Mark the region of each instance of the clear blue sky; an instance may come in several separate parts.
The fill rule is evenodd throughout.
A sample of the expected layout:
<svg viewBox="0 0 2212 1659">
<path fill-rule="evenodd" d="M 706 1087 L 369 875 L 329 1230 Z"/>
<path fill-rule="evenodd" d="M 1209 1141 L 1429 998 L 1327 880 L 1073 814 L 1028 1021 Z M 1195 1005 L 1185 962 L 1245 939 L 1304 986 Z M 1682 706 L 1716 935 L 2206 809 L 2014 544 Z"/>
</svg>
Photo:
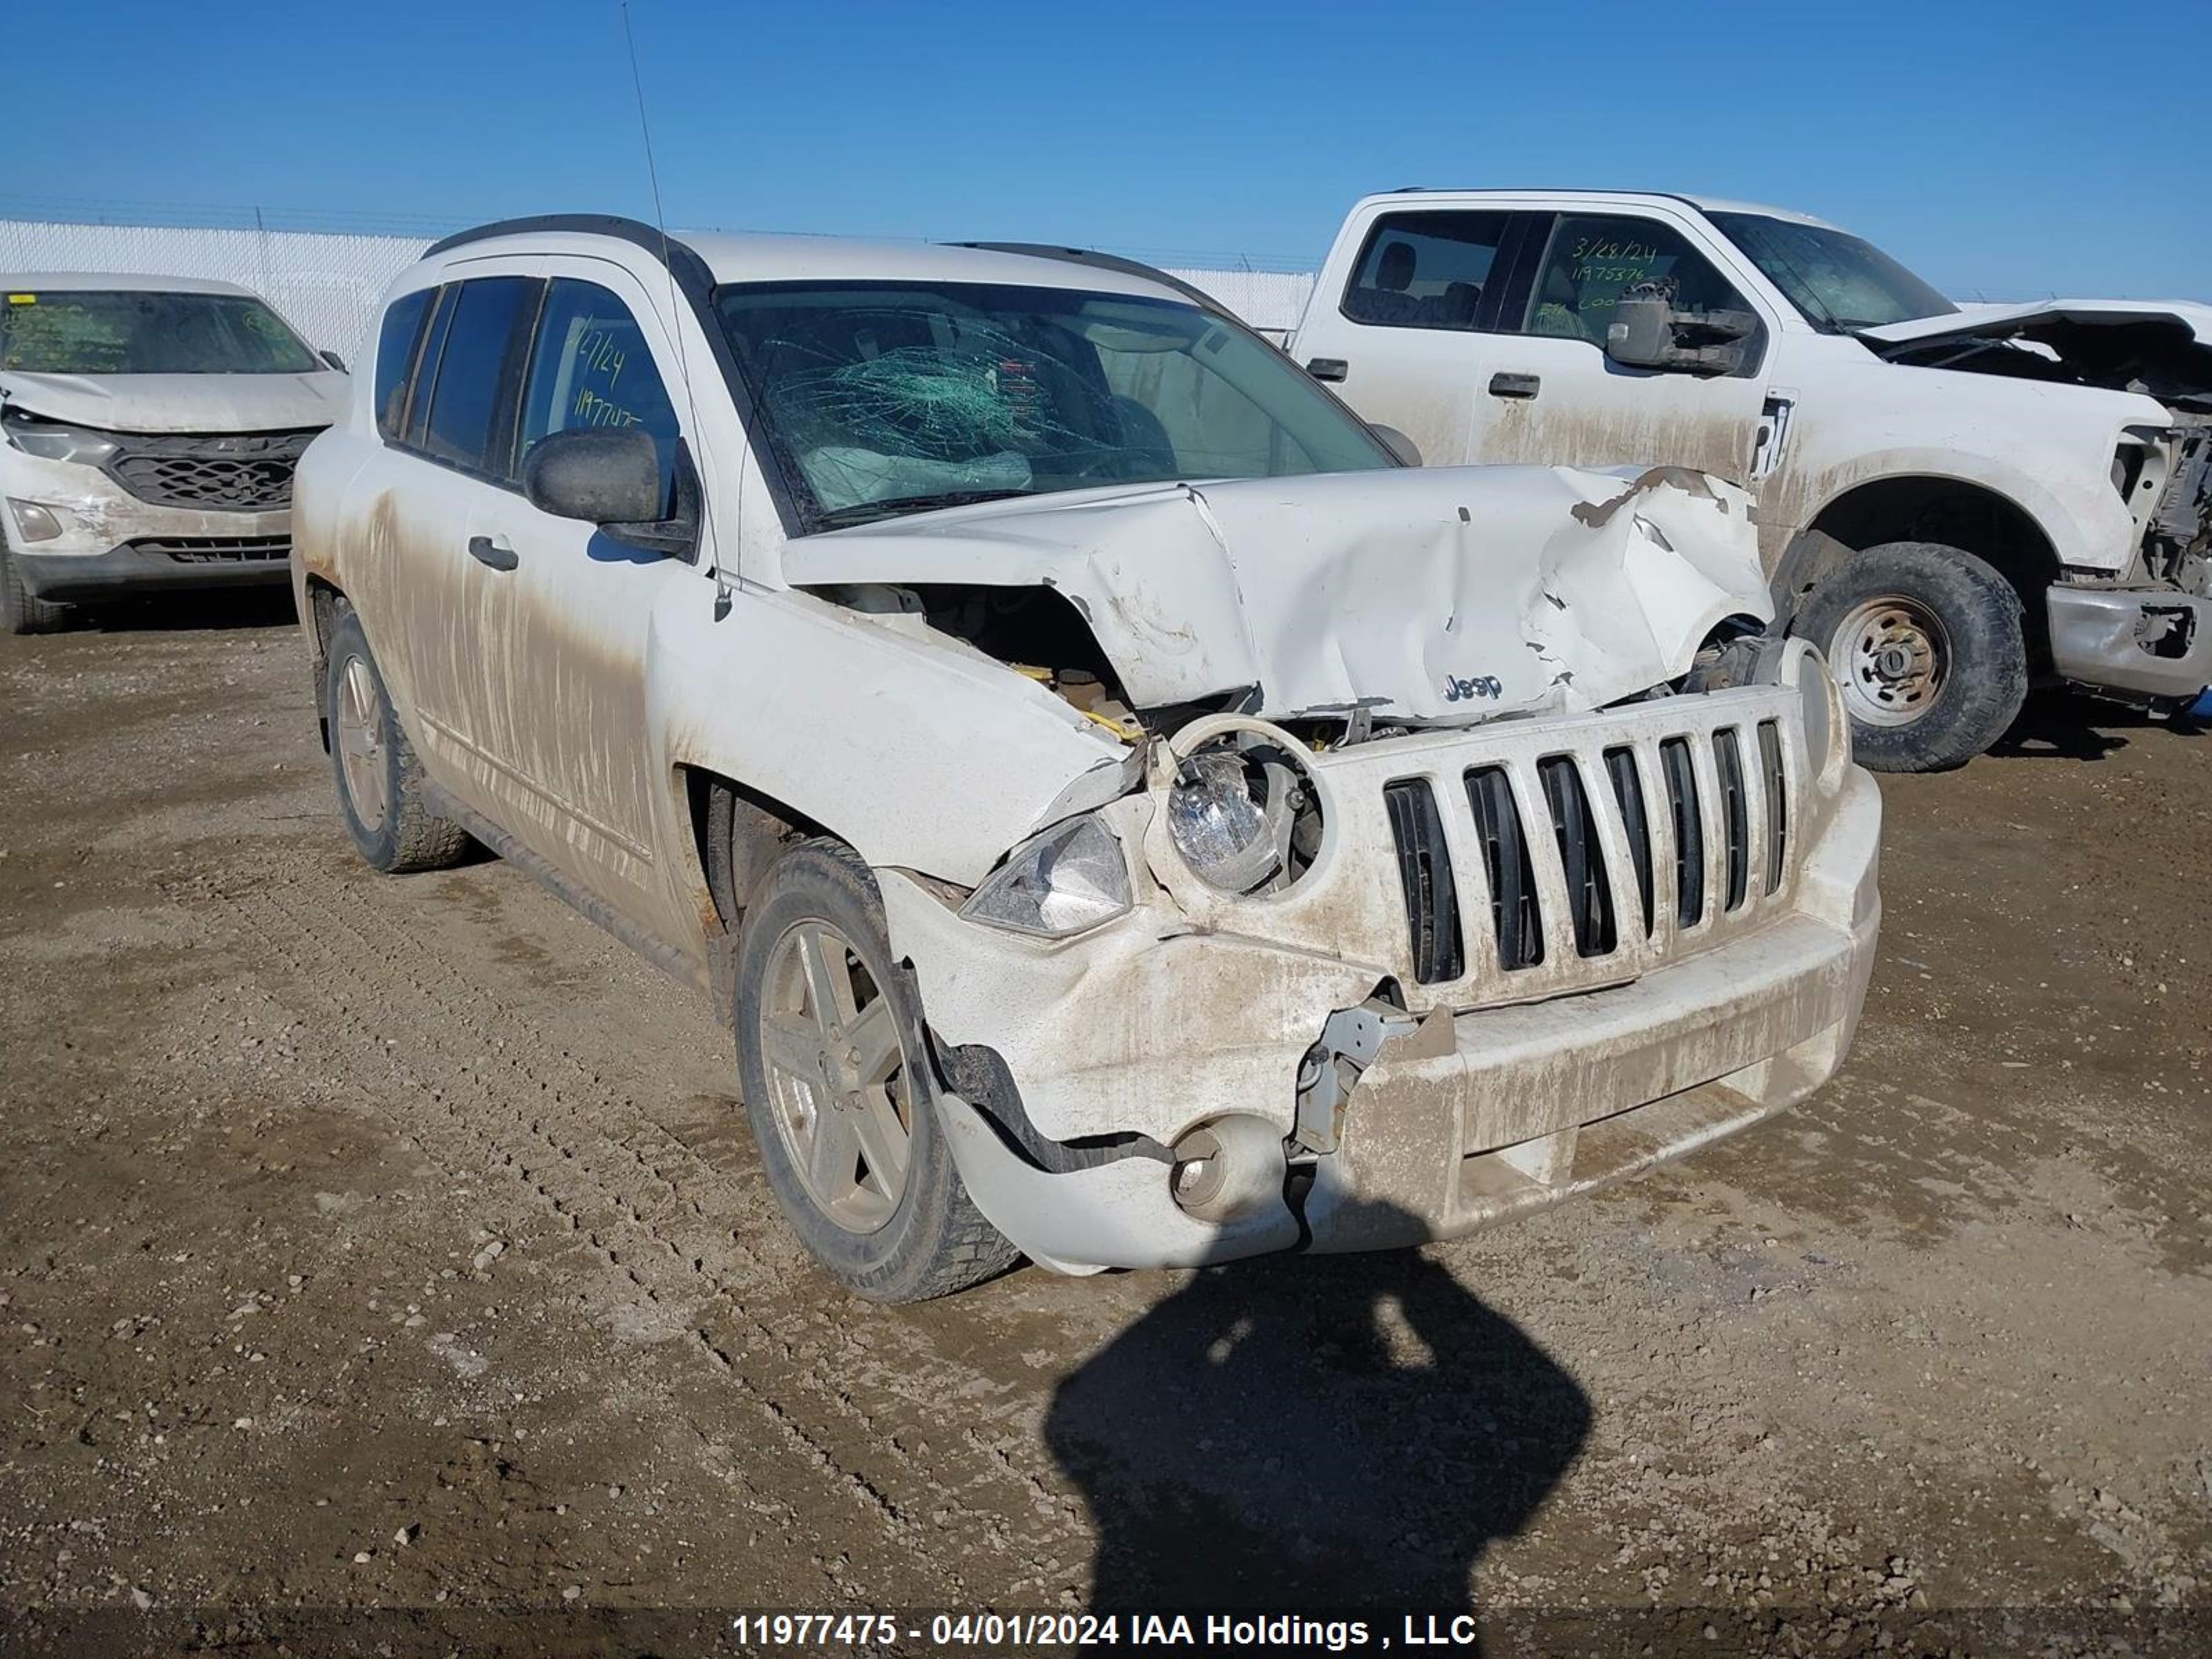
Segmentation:
<svg viewBox="0 0 2212 1659">
<path fill-rule="evenodd" d="M 2212 218 L 2203 168 L 2202 56 L 2155 21 L 2124 26 L 2112 8 L 1891 4 L 1717 9 L 1599 1 L 1507 7 L 1408 0 L 1351 5 L 1118 3 L 698 4 L 632 0 L 668 216 L 673 225 L 1079 241 L 1178 263 L 1310 265 L 1357 194 L 1408 184 L 1623 185 L 1723 194 L 1798 207 L 1860 229 L 1954 294 L 2212 296 Z M 191 219 L 201 208 L 265 208 L 270 223 L 430 228 L 533 210 L 650 210 L 616 0 L 205 5 L 112 0 L 94 10 L 34 2 L 9 8 L 0 214 Z"/>
</svg>

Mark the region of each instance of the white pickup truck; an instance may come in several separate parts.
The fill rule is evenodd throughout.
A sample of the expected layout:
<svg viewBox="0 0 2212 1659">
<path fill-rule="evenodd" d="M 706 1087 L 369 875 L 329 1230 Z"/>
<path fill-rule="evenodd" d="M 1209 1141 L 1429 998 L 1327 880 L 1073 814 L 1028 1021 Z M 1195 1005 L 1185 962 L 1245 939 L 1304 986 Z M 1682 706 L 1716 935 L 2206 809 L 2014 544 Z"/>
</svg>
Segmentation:
<svg viewBox="0 0 2212 1659">
<path fill-rule="evenodd" d="M 1915 771 L 1963 763 L 2005 732 L 2032 683 L 2066 683 L 2150 706 L 2184 706 L 2212 678 L 2212 307 L 2071 301 L 1963 310 L 1869 242 L 1800 214 L 1672 195 L 1528 191 L 1396 191 L 1360 200 L 1345 222 L 1288 350 L 1365 418 L 1407 434 L 1430 465 L 1485 462 L 1686 466 L 1732 479 L 1755 491 L 1762 551 L 1783 623 L 1825 650 L 1851 710 L 1857 758 L 1875 769 Z"/>
</svg>

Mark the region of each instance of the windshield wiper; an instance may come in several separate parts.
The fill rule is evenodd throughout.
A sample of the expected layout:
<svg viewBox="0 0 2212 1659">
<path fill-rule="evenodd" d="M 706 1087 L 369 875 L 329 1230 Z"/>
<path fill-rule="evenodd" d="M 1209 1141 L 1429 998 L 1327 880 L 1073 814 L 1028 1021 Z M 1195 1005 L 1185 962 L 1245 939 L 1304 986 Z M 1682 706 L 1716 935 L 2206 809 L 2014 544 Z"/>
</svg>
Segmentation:
<svg viewBox="0 0 2212 1659">
<path fill-rule="evenodd" d="M 1035 492 L 1022 489 L 994 488 L 950 490 L 855 503 L 816 514 L 815 523 L 818 529 L 842 528 L 904 514 L 1024 496 Z"/>
</svg>

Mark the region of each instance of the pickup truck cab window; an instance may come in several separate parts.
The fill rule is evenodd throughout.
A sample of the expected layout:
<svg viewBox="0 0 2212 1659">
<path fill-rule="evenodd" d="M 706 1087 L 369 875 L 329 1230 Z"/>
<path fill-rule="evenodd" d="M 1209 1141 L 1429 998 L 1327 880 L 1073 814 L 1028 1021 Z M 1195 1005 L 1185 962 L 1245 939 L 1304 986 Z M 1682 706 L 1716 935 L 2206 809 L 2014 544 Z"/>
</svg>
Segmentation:
<svg viewBox="0 0 2212 1659">
<path fill-rule="evenodd" d="M 1376 222 L 1343 297 L 1342 313 L 1352 321 L 1372 325 L 1474 331 L 1497 308 L 1492 272 L 1512 216 L 1504 212 L 1428 211 L 1387 215 Z"/>
<path fill-rule="evenodd" d="M 1907 268 L 1863 239 L 1824 226 L 1806 224 L 1759 214 L 1717 211 L 1709 216 L 1788 300 L 1818 329 L 1840 331 L 1956 313 L 1958 307 Z"/>
<path fill-rule="evenodd" d="M 1389 467 L 1393 460 L 1367 430 L 1256 336 L 1193 304 L 1147 297 L 986 284 L 823 283 L 732 285 L 718 291 L 715 307 L 810 527 L 826 530 L 935 507 L 1110 485 L 1220 477 L 1269 477 Z"/>
<path fill-rule="evenodd" d="M 1534 335 L 1586 341 L 1602 349 L 1615 309 L 1625 293 L 1645 283 L 1658 283 L 1668 289 L 1679 309 L 1705 311 L 1747 310 L 1747 304 L 1723 275 L 1674 228 L 1654 219 L 1626 216 L 1562 215 L 1553 230 L 1532 299 L 1526 331 Z"/>
<path fill-rule="evenodd" d="M 652 437 L 660 461 L 664 509 L 672 498 L 675 458 L 680 428 L 676 411 L 635 316 L 616 295 L 602 286 L 576 279 L 557 278 L 551 283 L 541 313 L 524 397 L 518 460 L 537 443 L 552 434 L 582 428 L 640 428 Z"/>
</svg>

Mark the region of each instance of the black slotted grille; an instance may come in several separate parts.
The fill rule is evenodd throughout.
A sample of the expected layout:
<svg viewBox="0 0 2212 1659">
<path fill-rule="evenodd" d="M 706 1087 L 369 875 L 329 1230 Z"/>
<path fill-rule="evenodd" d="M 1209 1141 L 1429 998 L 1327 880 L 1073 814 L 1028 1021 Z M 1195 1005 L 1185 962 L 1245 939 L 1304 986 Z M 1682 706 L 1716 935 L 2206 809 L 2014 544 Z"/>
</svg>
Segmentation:
<svg viewBox="0 0 2212 1659">
<path fill-rule="evenodd" d="M 152 504 L 222 510 L 265 510 L 289 507 L 297 462 L 315 431 L 264 434 L 114 434 L 125 448 L 106 465 L 109 474 L 132 494 Z"/>
<path fill-rule="evenodd" d="M 1641 775 L 1633 750 L 1622 746 L 1606 750 L 1603 761 L 1620 815 L 1640 897 L 1643 933 L 1649 939 L 1655 926 L 1656 905 L 1653 854 L 1649 817 Z"/>
<path fill-rule="evenodd" d="M 1466 775 L 1466 787 L 1482 847 L 1500 967 L 1509 971 L 1540 965 L 1544 957 L 1543 926 L 1530 848 L 1508 775 L 1502 766 L 1474 769 Z"/>
<path fill-rule="evenodd" d="M 1577 763 L 1563 755 L 1539 761 L 1538 773 L 1550 813 L 1565 881 L 1577 954 L 1585 957 L 1610 954 L 1619 940 L 1605 856 L 1589 798 Z"/>
<path fill-rule="evenodd" d="M 137 552 L 168 558 L 179 563 L 225 563 L 283 561 L 289 558 L 292 546 L 289 538 L 140 538 L 125 544 Z"/>
<path fill-rule="evenodd" d="M 1536 969 L 1514 994 L 1530 995 L 1529 986 L 1599 988 L 1671 957 L 1716 948 L 1758 920 L 1790 886 L 1795 825 L 1793 735 L 1784 718 L 1737 706 L 1716 720 L 1653 718 L 1583 749 L 1467 765 L 1455 782 L 1432 773 L 1382 785 L 1407 915 L 1412 963 L 1402 984 L 1451 985 L 1490 965 L 1482 946 L 1483 905 L 1468 896 L 1483 884 L 1498 968 L 1507 975 Z M 1447 820 L 1462 788 L 1472 823 Z"/>
<path fill-rule="evenodd" d="M 1737 732 L 1731 727 L 1712 733 L 1717 776 L 1721 794 L 1725 847 L 1725 909 L 1731 912 L 1740 908 L 1747 896 L 1750 859 L 1748 811 L 1744 770 Z"/>
<path fill-rule="evenodd" d="M 1415 976 L 1421 983 L 1438 983 L 1460 978 L 1465 968 L 1455 881 L 1435 792 L 1425 781 L 1415 779 L 1386 785 L 1384 798 L 1397 855 L 1400 876 L 1407 908 Z"/>
<path fill-rule="evenodd" d="M 1771 896 L 1779 890 L 1785 870 L 1789 830 L 1786 783 L 1778 723 L 1771 720 L 1760 722 L 1757 729 L 1765 807 L 1766 846 L 1765 893 Z"/>
<path fill-rule="evenodd" d="M 1674 842 L 1678 926 L 1686 929 L 1701 922 L 1705 909 L 1705 853 L 1703 827 L 1695 771 L 1687 738 L 1679 737 L 1664 739 L 1661 745 L 1662 768 L 1665 780 Z"/>
</svg>

